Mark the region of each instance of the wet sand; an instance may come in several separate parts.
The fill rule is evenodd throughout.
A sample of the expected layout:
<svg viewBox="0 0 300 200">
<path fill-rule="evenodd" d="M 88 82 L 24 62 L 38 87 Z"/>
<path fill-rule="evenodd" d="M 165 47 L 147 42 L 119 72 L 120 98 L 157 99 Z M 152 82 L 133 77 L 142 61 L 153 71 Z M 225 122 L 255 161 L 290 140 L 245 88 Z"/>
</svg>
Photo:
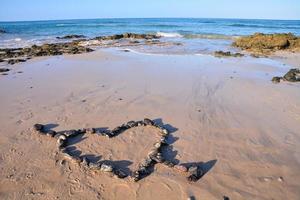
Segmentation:
<svg viewBox="0 0 300 200">
<path fill-rule="evenodd" d="M 49 57 L 34 59 L 22 64 L 14 65 L 8 75 L 0 77 L 1 110 L 0 119 L 0 199 L 185 199 L 193 195 L 196 199 L 222 199 L 224 195 L 234 199 L 300 199 L 300 85 L 296 83 L 286 83 L 274 84 L 270 81 L 273 76 L 282 75 L 292 67 L 298 67 L 299 55 L 286 59 L 279 56 L 273 59 L 264 58 L 260 59 L 248 57 L 240 58 L 217 58 L 207 55 L 200 56 L 192 55 L 146 55 L 109 49 L 81 55 Z M 47 124 L 56 131 L 89 127 L 112 128 L 131 120 L 140 120 L 146 117 L 153 119 L 157 122 L 165 124 L 171 131 L 172 148 L 168 151 L 168 156 L 181 163 L 202 162 L 207 172 L 197 183 L 188 183 L 186 176 L 161 165 L 157 165 L 151 175 L 136 183 L 128 179 L 121 180 L 113 178 L 106 174 L 87 171 L 72 162 L 61 162 L 61 156 L 58 152 L 55 139 L 41 136 L 32 131 L 32 125 L 36 123 Z M 156 139 L 155 129 L 137 128 L 128 131 L 113 139 L 94 136 L 76 139 L 72 145 L 95 160 L 104 159 L 120 160 L 119 165 L 133 170 L 139 160 L 143 157 Z"/>
</svg>

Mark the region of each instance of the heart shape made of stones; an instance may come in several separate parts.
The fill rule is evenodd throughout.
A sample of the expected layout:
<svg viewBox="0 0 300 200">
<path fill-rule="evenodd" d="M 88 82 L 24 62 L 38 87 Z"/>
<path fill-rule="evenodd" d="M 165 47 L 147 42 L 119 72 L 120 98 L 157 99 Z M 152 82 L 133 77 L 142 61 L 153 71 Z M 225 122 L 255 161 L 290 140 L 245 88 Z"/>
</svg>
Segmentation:
<svg viewBox="0 0 300 200">
<path fill-rule="evenodd" d="M 129 176 L 122 169 L 112 165 L 105 162 L 92 162 L 85 156 L 79 156 L 73 155 L 68 147 L 68 140 L 82 134 L 98 134 L 101 136 L 105 136 L 109 138 L 115 137 L 127 130 L 136 127 L 145 126 L 149 126 L 153 127 L 157 129 L 160 137 L 158 141 L 154 143 L 153 147 L 145 158 L 141 160 L 138 166 L 138 169 L 131 173 L 130 177 L 135 181 L 138 181 L 147 176 L 152 172 L 151 168 L 152 168 L 157 164 L 163 164 L 178 171 L 188 174 L 187 180 L 192 182 L 196 182 L 204 175 L 204 171 L 202 170 L 200 166 L 192 166 L 188 168 L 187 166 L 179 164 L 177 165 L 163 156 L 164 147 L 167 147 L 169 144 L 167 140 L 170 133 L 164 126 L 157 124 L 153 121 L 147 118 L 143 119 L 145 120 L 139 121 L 130 121 L 117 127 L 112 130 L 100 131 L 94 128 L 83 129 L 75 130 L 71 130 L 58 132 L 51 130 L 46 130 L 45 125 L 39 124 L 34 124 L 34 130 L 40 134 L 49 136 L 57 139 L 58 148 L 59 152 L 63 155 L 65 159 L 72 161 L 79 164 L 85 168 L 91 170 L 95 170 L 113 174 L 116 177 L 123 179 Z"/>
</svg>

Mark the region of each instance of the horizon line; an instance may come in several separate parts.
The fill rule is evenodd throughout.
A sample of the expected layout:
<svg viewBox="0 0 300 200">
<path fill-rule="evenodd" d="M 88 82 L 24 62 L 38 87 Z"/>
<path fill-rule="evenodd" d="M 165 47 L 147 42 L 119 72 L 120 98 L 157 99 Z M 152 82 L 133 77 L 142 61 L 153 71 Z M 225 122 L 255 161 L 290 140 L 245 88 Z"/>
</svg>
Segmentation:
<svg viewBox="0 0 300 200">
<path fill-rule="evenodd" d="M 52 21 L 56 21 L 75 20 L 95 20 L 100 19 L 98 20 L 105 19 L 220 19 L 239 20 L 267 20 L 286 21 L 300 21 L 300 19 L 280 19 L 262 18 L 233 18 L 207 17 L 106 17 L 104 18 L 75 18 L 57 19 L 46 19 L 28 20 L 14 20 L 16 21 L 7 20 L 1 21 L 0 19 L 0 23 L 4 23 L 23 22 L 35 22 Z"/>
</svg>

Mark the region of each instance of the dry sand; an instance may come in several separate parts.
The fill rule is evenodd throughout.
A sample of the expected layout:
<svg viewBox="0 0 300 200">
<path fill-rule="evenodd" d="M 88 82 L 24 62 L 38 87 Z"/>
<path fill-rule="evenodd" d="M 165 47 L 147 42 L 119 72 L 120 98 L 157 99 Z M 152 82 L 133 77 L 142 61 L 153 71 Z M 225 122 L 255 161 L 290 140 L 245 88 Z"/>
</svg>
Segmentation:
<svg viewBox="0 0 300 200">
<path fill-rule="evenodd" d="M 50 57 L 32 60 L 26 63 L 12 66 L 8 76 L 0 76 L 1 111 L 0 118 L 0 199 L 150 199 L 186 199 L 192 195 L 197 199 L 222 199 L 224 195 L 234 199 L 300 199 L 300 85 L 296 83 L 286 83 L 274 84 L 270 81 L 273 76 L 282 75 L 292 66 L 299 62 L 300 55 L 285 59 L 279 56 L 274 59 L 240 58 L 227 58 L 221 59 L 210 56 L 148 55 L 129 53 L 109 49 L 82 55 Z M 139 120 L 145 117 L 164 123 L 172 132 L 172 147 L 167 154 L 182 163 L 203 162 L 208 172 L 196 183 L 187 183 L 186 176 L 161 165 L 157 165 L 154 172 L 149 176 L 136 183 L 128 179 L 121 180 L 113 178 L 106 174 L 87 171 L 74 163 L 62 162 L 54 139 L 39 135 L 33 132 L 31 126 L 36 123 L 49 124 L 55 131 L 88 127 L 111 128 L 131 120 Z M 101 159 L 119 160 L 120 166 L 134 169 L 138 162 L 146 153 L 156 139 L 155 130 L 144 128 L 134 128 L 112 139 L 94 136 L 79 138 L 72 144 L 78 150 L 96 160 Z"/>
</svg>

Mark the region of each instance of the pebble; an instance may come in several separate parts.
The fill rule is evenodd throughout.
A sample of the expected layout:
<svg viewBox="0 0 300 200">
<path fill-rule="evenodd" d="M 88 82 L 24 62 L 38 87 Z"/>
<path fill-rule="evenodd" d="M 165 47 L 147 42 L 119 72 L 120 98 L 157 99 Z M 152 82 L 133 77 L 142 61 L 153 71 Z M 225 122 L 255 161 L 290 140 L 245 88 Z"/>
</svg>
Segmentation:
<svg viewBox="0 0 300 200">
<path fill-rule="evenodd" d="M 100 170 L 104 172 L 112 172 L 113 171 L 113 167 L 110 165 L 102 164 Z"/>
<path fill-rule="evenodd" d="M 89 168 L 92 170 L 100 170 L 101 166 L 99 163 L 95 163 L 91 162 L 89 164 Z"/>
<path fill-rule="evenodd" d="M 152 125 L 150 126 L 154 125 L 154 122 L 151 120 L 147 118 L 144 119 L 144 124 L 147 125 Z"/>
<path fill-rule="evenodd" d="M 161 147 L 161 143 L 160 142 L 156 142 L 154 145 L 155 148 L 159 149 Z"/>
<path fill-rule="evenodd" d="M 86 167 L 89 167 L 89 164 L 90 162 L 87 157 L 83 157 L 82 160 L 82 165 Z"/>
<path fill-rule="evenodd" d="M 40 124 L 35 124 L 34 126 L 34 130 L 41 132 L 44 130 L 44 125 Z"/>
<path fill-rule="evenodd" d="M 97 131 L 93 128 L 88 128 L 87 130 L 86 128 L 86 133 L 89 134 L 95 134 L 96 132 Z"/>
<path fill-rule="evenodd" d="M 55 131 L 51 130 L 47 132 L 46 135 L 52 137 L 54 137 L 57 133 Z"/>
<path fill-rule="evenodd" d="M 151 159 L 147 157 L 148 158 L 143 159 L 140 164 L 141 167 L 149 167 L 152 163 L 152 159 Z"/>
</svg>

